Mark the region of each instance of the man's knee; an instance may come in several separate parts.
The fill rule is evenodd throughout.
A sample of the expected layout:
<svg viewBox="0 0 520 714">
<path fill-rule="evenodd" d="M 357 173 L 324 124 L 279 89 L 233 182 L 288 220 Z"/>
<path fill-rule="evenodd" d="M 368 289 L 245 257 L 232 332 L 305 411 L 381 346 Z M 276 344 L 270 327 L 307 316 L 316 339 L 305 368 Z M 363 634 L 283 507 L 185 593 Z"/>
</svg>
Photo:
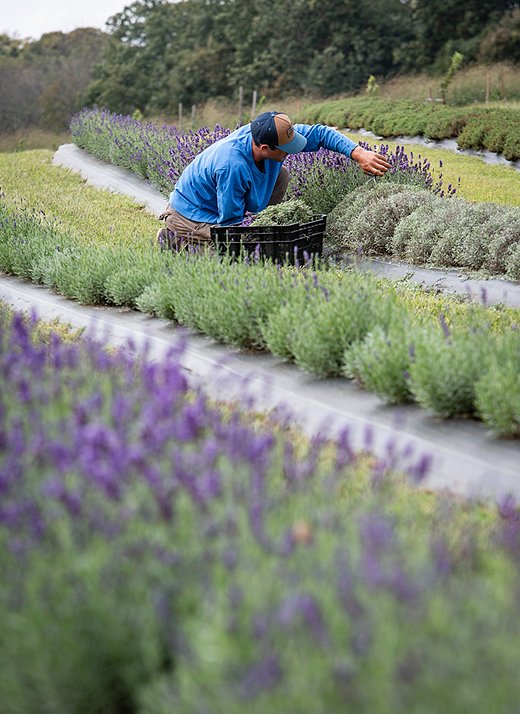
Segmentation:
<svg viewBox="0 0 520 714">
<path fill-rule="evenodd" d="M 271 198 L 268 205 L 275 205 L 281 203 L 283 200 L 288 186 L 289 180 L 289 173 L 287 169 L 283 166 L 282 166 L 278 177 L 272 192 Z"/>
</svg>

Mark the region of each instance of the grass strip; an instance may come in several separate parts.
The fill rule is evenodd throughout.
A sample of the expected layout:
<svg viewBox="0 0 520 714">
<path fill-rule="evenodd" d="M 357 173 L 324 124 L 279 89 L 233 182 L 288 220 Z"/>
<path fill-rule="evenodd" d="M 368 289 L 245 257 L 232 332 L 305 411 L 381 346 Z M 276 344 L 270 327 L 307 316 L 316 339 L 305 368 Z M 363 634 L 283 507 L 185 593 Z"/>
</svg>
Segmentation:
<svg viewBox="0 0 520 714">
<path fill-rule="evenodd" d="M 412 143 L 398 142 L 385 138 L 383 143 L 373 139 L 369 139 L 364 135 L 349 131 L 347 135 L 357 142 L 368 142 L 379 150 L 381 143 L 389 146 L 392 151 L 396 151 L 398 147 L 403 146 L 407 154 L 419 159 L 426 155 L 431 164 L 431 171 L 435 182 L 442 178 L 445 185 L 455 186 L 457 190 L 457 196 L 475 202 L 490 202 L 515 206 L 520 206 L 520 172 L 509 166 L 493 165 L 485 163 L 478 157 L 460 155 L 448 150 L 431 147 L 422 147 Z"/>
</svg>

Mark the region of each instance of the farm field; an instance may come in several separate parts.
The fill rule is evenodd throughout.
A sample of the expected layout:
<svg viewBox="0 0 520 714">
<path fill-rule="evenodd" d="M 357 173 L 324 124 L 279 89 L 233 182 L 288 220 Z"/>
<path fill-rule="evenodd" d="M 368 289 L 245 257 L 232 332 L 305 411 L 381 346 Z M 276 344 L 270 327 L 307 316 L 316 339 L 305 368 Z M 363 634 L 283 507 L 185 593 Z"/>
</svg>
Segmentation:
<svg viewBox="0 0 520 714">
<path fill-rule="evenodd" d="M 2 4 L 0 34 L 0 714 L 520 714 L 520 9 L 518 0 L 372 0 L 365 2 L 236 0 L 49 3 L 38 14 L 23 3 Z"/>
<path fill-rule="evenodd" d="M 0 626 L 6 646 L 1 657 L 0 696 L 7 714 L 38 710 L 91 712 L 93 701 L 109 714 L 125 711 L 142 714 L 224 712 L 319 714 L 338 711 L 384 714 L 388 711 L 513 711 L 518 698 L 518 610 L 520 519 L 512 497 L 486 504 L 418 491 L 428 469 L 427 459 L 410 467 L 390 453 L 387 460 L 353 450 L 348 428 L 334 442 L 318 437 L 310 440 L 280 424 L 214 402 L 188 384 L 175 349 L 168 360 L 154 362 L 107 350 L 88 340 L 64 340 L 0 306 L 0 372 L 10 387 L 0 397 L 5 436 L 0 454 L 2 566 L 5 576 L 0 592 Z M 38 283 L 88 305 L 119 305 L 161 316 L 240 348 L 271 351 L 316 375 L 351 378 L 393 403 L 415 401 L 439 417 L 462 416 L 482 419 L 498 436 L 520 436 L 518 310 L 477 305 L 327 266 L 298 269 L 161 251 L 153 239 L 159 223 L 131 200 L 86 186 L 77 175 L 50 165 L 50 151 L 0 154 L 0 269 Z M 410 163 L 398 155 L 395 183 L 411 194 L 434 194 L 426 171 L 412 169 L 408 177 L 423 184 L 410 189 L 402 179 Z"/>
<path fill-rule="evenodd" d="M 222 341 L 244 347 L 266 349 L 321 377 L 340 375 L 355 378 L 391 402 L 416 401 L 443 417 L 471 414 L 487 420 L 498 433 L 516 435 L 518 428 L 515 354 L 517 311 L 466 304 L 353 273 L 330 269 L 317 272 L 279 271 L 274 267 L 217 261 L 211 256 L 175 255 L 153 246 L 153 219 L 135 206 L 130 213 L 123 198 L 90 189 L 80 196 L 81 179 L 43 162 L 41 153 L 16 160 L 13 181 L 18 181 L 18 196 L 28 190 L 26 176 L 34 159 L 43 185 L 56 187 L 53 196 L 59 196 L 63 211 L 51 201 L 52 210 L 39 204 L 25 211 L 8 199 L 3 216 L 2 269 L 39 282 L 86 304 L 128 305 L 182 323 Z M 495 384 L 497 377 L 504 396 L 497 404 Z M 377 367 L 371 354 L 386 355 Z M 302 329 L 288 330 L 297 320 Z M 93 224 L 92 232 L 81 209 Z M 474 361 L 464 358 L 469 349 Z M 144 222 L 133 222 L 136 215 Z M 210 289 L 213 300 L 206 299 Z"/>
</svg>

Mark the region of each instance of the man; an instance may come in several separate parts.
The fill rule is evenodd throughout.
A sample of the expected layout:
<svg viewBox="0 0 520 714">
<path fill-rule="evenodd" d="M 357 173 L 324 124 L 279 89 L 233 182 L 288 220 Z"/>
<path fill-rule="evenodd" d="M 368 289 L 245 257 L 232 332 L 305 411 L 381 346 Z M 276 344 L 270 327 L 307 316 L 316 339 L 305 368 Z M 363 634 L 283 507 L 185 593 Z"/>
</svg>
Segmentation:
<svg viewBox="0 0 520 714">
<path fill-rule="evenodd" d="M 176 184 L 165 212 L 160 218 L 165 219 L 167 227 L 160 230 L 157 237 L 162 245 L 177 248 L 190 244 L 202 246 L 210 243 L 210 229 L 212 225 L 231 225 L 241 223 L 246 212 L 259 213 L 265 206 L 282 202 L 289 180 L 288 170 L 281 165 L 288 154 L 295 154 L 301 151 L 315 151 L 323 147 L 343 154 L 357 162 L 365 173 L 381 177 L 391 166 L 382 155 L 364 149 L 335 129 L 321 125 L 293 124 L 286 114 L 273 111 L 262 113 L 251 122 L 205 149 L 185 169 Z"/>
</svg>

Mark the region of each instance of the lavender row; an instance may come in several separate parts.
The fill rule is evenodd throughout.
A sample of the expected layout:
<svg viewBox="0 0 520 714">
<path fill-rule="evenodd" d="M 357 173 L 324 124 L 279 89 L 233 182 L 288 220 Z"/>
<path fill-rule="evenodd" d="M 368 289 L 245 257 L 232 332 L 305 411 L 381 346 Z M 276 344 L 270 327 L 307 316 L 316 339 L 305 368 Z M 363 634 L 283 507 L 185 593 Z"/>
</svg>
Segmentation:
<svg viewBox="0 0 520 714">
<path fill-rule="evenodd" d="M 146 179 L 159 190 L 168 195 L 185 167 L 203 150 L 219 139 L 230 134 L 230 130 L 217 125 L 213 130 L 204 127 L 196 131 L 182 132 L 171 126 L 158 126 L 152 123 L 143 123 L 126 116 L 111 113 L 106 110 L 85 109 L 71 119 L 70 130 L 75 143 L 98 158 L 129 170 Z M 318 152 L 304 153 L 287 157 L 285 164 L 289 171 L 291 178 L 286 198 L 302 198 L 318 213 L 328 213 L 347 192 L 365 183 L 369 180 L 349 158 L 321 148 Z M 378 148 L 387 158 L 391 167 L 384 180 L 415 185 L 444 195 L 441 180 L 434 184 L 429 162 L 425 159 L 407 155 L 401 146 L 393 153 L 386 144 Z M 450 196 L 456 190 L 450 187 L 447 192 Z"/>
<path fill-rule="evenodd" d="M 474 306 L 469 310 L 457 310 L 453 305 L 441 315 L 422 314 L 425 307 L 391 285 L 354 271 L 314 270 L 312 263 L 295 270 L 251 259 L 250 263 L 188 253 L 175 254 L 152 245 L 133 250 L 125 245 L 83 245 L 34 213 L 13 213 L 0 205 L 0 266 L 3 270 L 40 283 L 82 303 L 124 305 L 172 320 L 239 347 L 266 349 L 320 377 L 339 376 L 354 378 L 391 403 L 413 401 L 442 417 L 469 416 L 483 419 L 497 434 L 520 437 L 520 335 L 513 317 L 501 319 L 501 328 L 493 327 L 494 313 L 482 306 Z"/>
<path fill-rule="evenodd" d="M 309 444 L 287 430 L 287 422 L 266 426 L 241 412 L 219 409 L 188 384 L 179 363 L 181 344 L 161 363 L 106 352 L 95 341 L 67 344 L 54 334 L 47 343 L 35 339 L 32 320 L 0 318 L 0 375 L 9 388 L 0 393 L 0 526 L 2 577 L 0 592 L 0 696 L 5 714 L 23 711 L 128 712 L 232 713 L 353 711 L 370 714 L 388 711 L 514 711 L 519 698 L 518 591 L 520 584 L 520 515 L 511 498 L 500 502 L 498 511 L 420 495 L 394 476 L 400 471 L 414 482 L 425 476 L 427 461 L 389 442 L 386 460 L 355 456 L 347 429 L 334 445 L 317 437 Z"/>
</svg>

